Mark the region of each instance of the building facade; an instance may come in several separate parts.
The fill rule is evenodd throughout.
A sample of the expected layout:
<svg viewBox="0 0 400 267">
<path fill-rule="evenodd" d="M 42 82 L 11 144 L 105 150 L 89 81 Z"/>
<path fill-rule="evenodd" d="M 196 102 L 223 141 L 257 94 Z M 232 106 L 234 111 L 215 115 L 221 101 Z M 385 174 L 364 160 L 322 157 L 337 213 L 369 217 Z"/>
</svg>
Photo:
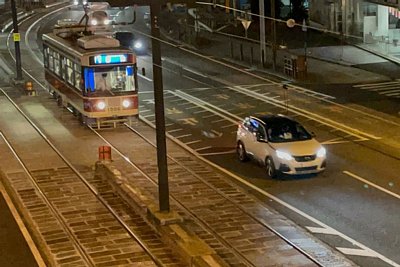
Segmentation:
<svg viewBox="0 0 400 267">
<path fill-rule="evenodd" d="M 359 44 L 383 54 L 390 56 L 400 57 L 400 19 L 399 0 L 384 0 L 376 1 L 354 0 L 310 0 L 309 13 L 310 20 L 320 25 L 324 28 L 343 36 L 347 42 Z"/>
</svg>

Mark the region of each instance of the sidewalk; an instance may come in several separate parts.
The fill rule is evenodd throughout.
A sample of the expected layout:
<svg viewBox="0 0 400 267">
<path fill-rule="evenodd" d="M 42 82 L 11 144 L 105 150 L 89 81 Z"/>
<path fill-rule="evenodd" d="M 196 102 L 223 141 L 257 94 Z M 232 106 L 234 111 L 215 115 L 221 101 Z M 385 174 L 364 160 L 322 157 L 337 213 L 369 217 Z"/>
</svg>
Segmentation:
<svg viewBox="0 0 400 267">
<path fill-rule="evenodd" d="M 354 67 L 355 65 L 395 62 L 390 58 L 368 51 L 368 47 L 347 45 L 337 46 L 329 45 L 325 46 L 313 47 L 309 43 L 310 47 L 307 48 L 307 80 L 298 80 L 296 81 L 305 84 L 336 84 L 369 83 L 388 81 L 392 79 L 387 75 L 382 75 L 374 73 Z M 267 51 L 265 67 L 261 67 L 261 63 L 260 47 L 259 42 L 252 39 L 247 39 L 242 36 L 226 34 L 227 33 L 210 33 L 202 29 L 198 36 L 196 44 L 189 44 L 193 48 L 200 51 L 204 54 L 213 56 L 252 69 L 270 74 L 284 80 L 295 80 L 283 73 L 284 63 L 284 57 L 289 57 L 297 55 L 304 55 L 304 48 L 294 49 L 287 49 L 278 47 L 276 59 L 276 71 L 272 70 L 272 56 L 267 45 Z M 196 33 L 188 32 L 188 25 L 180 24 L 178 19 L 170 19 L 171 21 L 164 23 L 168 25 L 163 35 L 175 42 L 179 42 L 184 45 L 189 45 L 183 39 L 188 38 L 189 35 L 196 35 Z M 248 36 L 252 35 L 249 31 Z"/>
</svg>

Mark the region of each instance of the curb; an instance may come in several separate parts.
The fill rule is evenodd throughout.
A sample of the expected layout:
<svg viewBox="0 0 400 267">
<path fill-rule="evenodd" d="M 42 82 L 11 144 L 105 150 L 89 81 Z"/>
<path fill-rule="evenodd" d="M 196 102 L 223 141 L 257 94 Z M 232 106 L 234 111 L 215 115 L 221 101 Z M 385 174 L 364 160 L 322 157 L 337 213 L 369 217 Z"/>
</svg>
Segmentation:
<svg viewBox="0 0 400 267">
<path fill-rule="evenodd" d="M 95 165 L 95 174 L 105 180 L 113 189 L 132 209 L 141 214 L 144 218 L 160 235 L 163 240 L 177 251 L 187 266 L 196 267 L 226 267 L 229 265 L 204 241 L 189 229 L 188 225 L 180 215 L 176 211 L 162 212 L 158 211 L 156 200 L 131 183 L 127 182 L 126 178 L 122 176 L 120 171 L 113 166 L 111 162 L 103 161 L 98 161 Z"/>
</svg>

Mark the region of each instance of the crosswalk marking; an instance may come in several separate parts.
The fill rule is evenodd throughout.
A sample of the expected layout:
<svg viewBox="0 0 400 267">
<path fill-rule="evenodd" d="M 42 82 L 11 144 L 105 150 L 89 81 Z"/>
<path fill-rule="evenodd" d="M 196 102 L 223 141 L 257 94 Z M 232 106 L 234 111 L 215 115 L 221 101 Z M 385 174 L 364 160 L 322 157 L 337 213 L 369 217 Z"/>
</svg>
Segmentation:
<svg viewBox="0 0 400 267">
<path fill-rule="evenodd" d="M 396 79 L 395 81 L 386 82 L 376 83 L 363 84 L 353 85 L 353 88 L 355 88 L 368 91 L 377 93 L 381 95 L 393 98 L 400 98 L 400 80 Z"/>
</svg>

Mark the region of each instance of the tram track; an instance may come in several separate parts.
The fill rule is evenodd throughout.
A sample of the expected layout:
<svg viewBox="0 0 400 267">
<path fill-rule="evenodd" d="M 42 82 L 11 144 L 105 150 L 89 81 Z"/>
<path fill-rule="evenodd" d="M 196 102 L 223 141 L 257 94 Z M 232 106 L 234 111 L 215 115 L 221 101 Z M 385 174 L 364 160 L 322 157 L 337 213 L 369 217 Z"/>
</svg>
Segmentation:
<svg viewBox="0 0 400 267">
<path fill-rule="evenodd" d="M 282 241 L 303 255 L 311 261 L 317 266 L 325 266 L 315 258 L 300 247 L 286 238 L 266 222 L 265 218 L 256 216 L 239 203 L 251 203 L 263 209 L 262 204 L 242 190 L 225 179 L 220 175 L 216 174 L 216 170 L 204 166 L 193 158 L 181 155 L 177 152 L 178 156 L 172 153 L 167 153 L 168 164 L 168 168 L 172 170 L 170 180 L 174 188 L 180 187 L 179 183 L 180 177 L 185 177 L 183 184 L 196 185 L 199 192 L 207 192 L 203 197 L 201 193 L 197 194 L 199 199 L 189 199 L 197 203 L 204 203 L 199 207 L 193 207 L 193 204 L 185 200 L 185 193 L 180 192 L 188 192 L 183 185 L 181 189 L 176 189 L 170 194 L 170 198 L 174 200 L 177 209 L 183 210 L 214 235 L 219 241 L 230 249 L 240 258 L 244 260 L 250 266 L 259 266 L 256 258 L 246 255 L 246 249 L 236 245 L 231 238 L 223 236 L 227 233 L 221 230 L 221 234 L 213 229 L 219 228 L 210 216 L 201 212 L 204 209 L 214 212 L 214 216 L 219 217 L 221 214 L 232 215 L 232 223 L 239 217 L 242 224 L 240 227 L 245 227 L 251 225 L 256 231 L 260 238 L 263 236 L 269 236 L 271 243 Z M 140 150 L 146 151 L 146 159 L 138 159 L 139 155 L 131 155 L 125 152 L 127 145 L 123 146 L 116 145 L 122 137 L 114 132 L 116 131 L 106 132 L 99 131 L 92 128 L 90 129 L 94 132 L 118 154 L 121 158 L 126 160 L 128 164 L 138 169 L 155 188 L 157 188 L 157 172 L 154 171 L 154 166 L 148 163 L 147 157 L 156 158 L 156 145 L 147 136 L 150 133 L 141 133 L 137 128 L 142 129 L 142 127 L 133 127 L 125 125 L 133 135 L 131 133 L 129 140 L 123 133 L 123 139 L 126 144 L 140 144 Z M 223 208 L 219 209 L 217 203 L 223 203 Z M 208 203 L 206 198 L 217 200 Z M 259 249 L 269 246 L 264 243 Z M 274 235 L 277 238 L 272 239 L 270 235 Z M 254 246 L 258 246 L 255 242 Z M 282 255 L 277 258 L 285 256 Z"/>
<path fill-rule="evenodd" d="M 237 205 L 235 206 L 233 200 L 229 199 L 230 198 L 229 194 L 228 196 L 223 194 L 223 192 L 220 193 L 222 194 L 221 196 L 224 200 L 224 202 L 227 201 L 238 209 L 241 208 Z M 156 172 L 154 170 L 154 165 L 149 167 L 151 167 L 151 168 L 146 170 L 147 173 L 149 173 L 149 178 L 151 175 L 154 179 L 155 176 L 154 176 Z M 244 259 L 247 259 L 245 260 L 248 264 L 246 265 L 253 266 L 258 266 L 256 265 L 255 265 L 245 257 Z M 239 254 L 242 253 L 235 248 L 232 248 L 237 251 L 238 251 L 237 255 L 241 255 Z M 219 178 L 214 180 L 215 184 L 219 182 Z M 194 168 L 195 169 L 199 167 L 194 163 L 193 169 Z M 181 158 L 177 157 L 177 158 L 182 160 L 184 161 L 187 159 L 185 158 Z M 205 181 L 204 185 L 209 186 L 211 186 L 206 183 L 208 181 Z M 202 220 L 205 221 L 205 220 L 196 215 L 195 216 L 196 218 L 196 216 Z M 318 261 L 315 262 L 318 266 L 324 266 L 318 264 Z M 217 187 L 214 191 L 218 193 L 218 189 Z M 195 173 L 191 175 L 197 176 L 195 175 L 199 176 L 199 175 Z M 262 227 L 268 228 L 267 226 L 267 224 Z M 174 159 L 172 157 L 170 160 L 174 161 Z M 262 220 L 261 219 L 261 224 L 266 224 L 262 222 Z M 218 206 L 216 205 L 214 204 L 214 206 Z M 38 83 L 40 84 L 39 80 Z M 252 216 L 255 217 L 251 219 L 253 219 L 256 217 Z M 243 254 L 242 256 L 239 257 L 243 257 Z M 233 193 L 232 193 L 233 195 L 235 194 Z M 313 259 L 311 258 L 310 258 L 311 260 Z M 154 148 L 154 143 L 153 146 Z"/>
<path fill-rule="evenodd" d="M 183 266 L 180 260 L 162 244 L 160 237 L 157 242 L 157 234 L 150 226 L 144 227 L 144 223 L 140 216 L 130 209 L 126 209 L 123 201 L 112 194 L 112 189 L 95 177 L 88 179 L 86 175 L 77 170 L 73 165 L 42 131 L 4 91 L 0 89 L 3 94 L 16 110 L 37 133 L 43 141 L 47 144 L 47 148 L 54 152 L 65 165 L 52 170 L 54 176 L 64 176 L 61 189 L 59 184 L 50 185 L 52 178 L 43 176 L 48 170 L 29 168 L 25 162 L 2 131 L 1 136 L 14 157 L 19 163 L 32 184 L 39 198 L 44 201 L 46 208 L 50 209 L 53 216 L 71 240 L 85 264 L 81 266 L 97 266 L 96 254 L 93 249 L 94 243 L 101 243 L 102 232 L 109 227 L 99 225 L 95 222 L 97 212 L 99 213 L 99 224 L 107 216 L 110 230 L 109 242 L 113 243 L 113 233 L 115 233 L 115 241 L 128 251 L 131 245 L 126 243 L 135 242 L 131 249 L 135 250 L 131 257 L 125 257 L 133 263 L 135 257 L 143 263 L 149 264 L 149 266 Z M 70 199 L 75 199 L 79 202 L 70 201 L 70 208 L 59 204 L 65 200 L 54 195 L 56 191 Z M 73 209 L 74 216 L 81 217 L 81 220 L 76 219 L 71 222 L 71 218 L 66 214 Z M 130 240 L 122 242 L 117 241 L 124 235 L 128 235 Z M 93 234 L 93 241 L 87 241 L 89 232 Z M 74 225 L 88 225 L 87 229 L 82 229 L 86 227 L 74 227 Z M 81 202 L 83 198 L 88 200 L 87 206 Z M 96 213 L 92 213 L 91 209 L 97 209 Z M 83 236 L 82 231 L 89 231 Z M 154 248 L 157 243 L 160 249 Z M 153 249 L 148 246 L 151 242 Z M 51 242 L 45 238 L 44 242 Z M 143 252 L 138 251 L 139 246 Z M 35 165 L 30 162 L 30 166 Z M 45 181 L 47 177 L 49 181 Z M 97 241 L 97 233 L 99 238 Z M 85 192 L 83 197 L 82 192 Z"/>
</svg>

